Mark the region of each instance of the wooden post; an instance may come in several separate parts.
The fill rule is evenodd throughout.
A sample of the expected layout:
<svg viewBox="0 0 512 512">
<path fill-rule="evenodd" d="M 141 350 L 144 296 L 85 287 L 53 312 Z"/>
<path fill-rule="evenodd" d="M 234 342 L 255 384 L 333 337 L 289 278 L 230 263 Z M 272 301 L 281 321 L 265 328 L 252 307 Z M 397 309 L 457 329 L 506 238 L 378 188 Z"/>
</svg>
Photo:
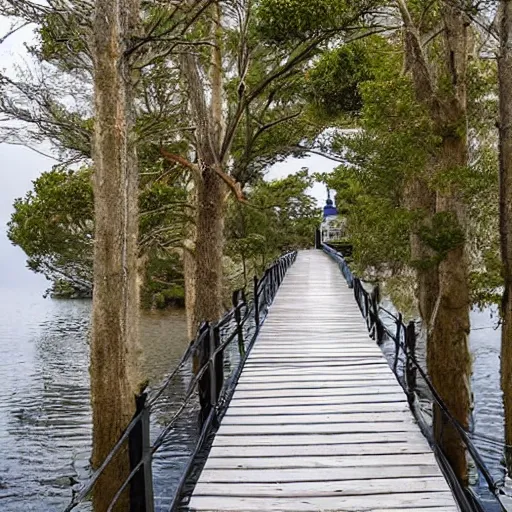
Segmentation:
<svg viewBox="0 0 512 512">
<path fill-rule="evenodd" d="M 145 406 L 147 394 L 143 393 L 136 397 L 136 409 L 135 416 L 141 415 L 140 419 L 132 430 L 129 436 L 129 452 L 130 466 L 132 470 L 144 457 L 146 460 L 133 477 L 130 484 L 130 512 L 154 512 L 153 482 L 152 479 L 152 464 L 150 438 L 150 415 L 149 411 Z"/>
<path fill-rule="evenodd" d="M 416 340 L 415 325 L 412 320 L 407 326 L 405 335 L 406 355 L 406 367 L 405 371 L 406 381 L 406 386 L 409 393 L 413 393 L 416 388 L 416 375 L 417 371 L 416 367 L 411 358 L 415 356 Z"/>
<path fill-rule="evenodd" d="M 235 291 L 232 295 L 232 301 L 234 309 L 234 314 L 236 323 L 236 327 L 238 339 L 238 343 L 239 353 L 242 358 L 245 353 L 243 330 L 241 323 L 241 314 L 239 306 L 239 291 Z"/>
<path fill-rule="evenodd" d="M 256 329 L 257 329 L 258 331 L 260 322 L 259 317 L 259 305 L 258 280 L 257 276 L 254 276 L 253 280 L 254 286 L 254 296 L 253 300 L 254 306 L 254 313 Z"/>
</svg>

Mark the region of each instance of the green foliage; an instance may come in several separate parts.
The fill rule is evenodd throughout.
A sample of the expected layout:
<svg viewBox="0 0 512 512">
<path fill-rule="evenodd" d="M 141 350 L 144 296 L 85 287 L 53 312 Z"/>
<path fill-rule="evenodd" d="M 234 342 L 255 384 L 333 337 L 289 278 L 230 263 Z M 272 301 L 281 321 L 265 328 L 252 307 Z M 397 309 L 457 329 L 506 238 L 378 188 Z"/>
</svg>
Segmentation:
<svg viewBox="0 0 512 512">
<path fill-rule="evenodd" d="M 470 258 L 470 281 L 472 302 L 482 307 L 497 300 L 502 282 L 499 256 L 497 151 L 493 121 L 496 117 L 495 63 L 473 59 L 470 63 L 468 74 L 468 97 L 469 127 L 447 127 L 457 135 L 469 131 L 469 162 L 467 166 L 437 167 L 441 139 L 424 108 L 416 101 L 413 86 L 409 77 L 400 74 L 401 48 L 391 52 L 392 46 L 384 42 L 381 46 L 380 65 L 370 62 L 373 78 L 358 83 L 358 94 L 362 101 L 359 133 L 334 136 L 331 150 L 344 158 L 347 163 L 337 168 L 333 174 L 320 178 L 337 191 L 337 207 L 347 218 L 347 229 L 354 246 L 354 258 L 357 271 L 368 276 L 383 278 L 385 282 L 395 281 L 393 294 L 403 277 L 410 280 L 412 268 L 427 268 L 440 262 L 450 250 L 465 242 Z M 433 215 L 430 226 L 424 222 L 425 211 L 409 210 L 406 193 L 408 185 L 413 179 L 420 179 L 434 192 L 458 191 L 467 208 L 467 224 L 463 230 L 454 215 L 444 212 Z M 423 242 L 433 250 L 433 256 L 420 261 L 411 261 L 409 242 L 411 233 L 418 234 Z M 413 17 L 420 15 L 424 1 L 410 2 Z M 435 55 L 436 45 L 428 50 Z M 427 26 L 435 20 L 425 19 Z"/>
<path fill-rule="evenodd" d="M 8 236 L 12 243 L 21 247 L 28 256 L 27 265 L 33 272 L 41 273 L 53 283 L 50 292 L 55 296 L 78 297 L 92 295 L 92 275 L 94 224 L 94 205 L 91 179 L 92 169 L 86 168 L 74 171 L 56 167 L 52 171 L 44 173 L 34 182 L 33 190 L 29 191 L 24 198 L 15 199 L 14 212 L 9 223 Z M 142 294 L 143 304 L 152 307 L 183 303 L 183 280 L 180 260 L 176 252 L 182 241 L 185 222 L 189 220 L 189 206 L 186 202 L 186 193 L 183 187 L 178 187 L 161 180 L 144 181 L 139 197 L 141 213 L 140 220 L 140 255 L 145 264 L 145 279 Z"/>
<path fill-rule="evenodd" d="M 378 2 L 370 0 L 311 0 L 307 2 L 300 0 L 260 0 L 256 11 L 259 33 L 265 40 L 278 45 L 291 41 L 306 41 L 330 31 L 344 28 L 351 23 L 356 24 L 363 13 L 369 9 Z"/>
<path fill-rule="evenodd" d="M 313 69 L 307 73 L 307 96 L 320 113 L 330 118 L 345 114 L 352 115 L 359 113 L 363 105 L 363 101 L 360 89 L 361 84 L 375 78 L 376 69 L 379 64 L 375 61 L 376 57 L 383 48 L 382 38 L 368 38 L 363 41 L 358 41 L 340 46 L 323 54 L 315 65 Z"/>
<path fill-rule="evenodd" d="M 454 214 L 450 212 L 437 212 L 432 218 L 432 226 L 421 226 L 419 233 L 420 238 L 423 242 L 437 253 L 437 257 L 440 261 L 445 258 L 449 252 L 464 244 L 465 240 L 465 234 Z"/>
<path fill-rule="evenodd" d="M 33 191 L 29 191 L 24 198 L 17 198 L 14 203 L 14 212 L 8 225 L 8 237 L 12 243 L 21 247 L 28 256 L 27 266 L 35 272 L 41 273 L 56 284 L 58 289 L 63 289 L 65 281 L 78 295 L 89 295 L 92 288 L 93 212 L 93 202 L 90 170 L 86 168 L 78 171 L 72 171 L 56 167 L 52 171 L 44 173 L 35 181 Z"/>
<path fill-rule="evenodd" d="M 145 268 L 145 284 L 141 291 L 141 303 L 143 307 L 147 309 L 156 308 L 161 309 L 170 306 L 184 306 L 184 288 L 182 266 L 179 255 L 175 252 L 162 252 L 154 250 L 148 256 L 148 262 Z"/>
<path fill-rule="evenodd" d="M 226 254 L 235 261 L 241 263 L 245 272 L 245 282 L 253 272 L 259 274 L 264 270 L 268 263 L 284 251 L 295 249 L 313 247 L 315 231 L 320 221 L 320 212 L 316 205 L 316 200 L 306 193 L 313 181 L 306 168 L 296 173 L 285 178 L 267 182 L 260 180 L 252 187 L 248 195 L 250 203 L 246 205 L 235 203 L 230 206 L 226 227 Z"/>
</svg>

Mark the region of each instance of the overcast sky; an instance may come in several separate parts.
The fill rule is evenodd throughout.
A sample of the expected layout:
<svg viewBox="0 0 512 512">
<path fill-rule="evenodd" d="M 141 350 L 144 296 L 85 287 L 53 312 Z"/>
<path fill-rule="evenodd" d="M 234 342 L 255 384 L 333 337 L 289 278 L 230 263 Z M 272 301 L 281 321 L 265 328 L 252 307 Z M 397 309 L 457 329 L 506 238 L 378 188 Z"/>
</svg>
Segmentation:
<svg viewBox="0 0 512 512">
<path fill-rule="evenodd" d="M 24 288 L 44 291 L 49 283 L 41 276 L 36 275 L 25 267 L 26 255 L 18 248 L 12 246 L 6 237 L 6 225 L 12 212 L 12 203 L 15 198 L 23 196 L 31 187 L 31 183 L 40 173 L 50 169 L 56 162 L 37 153 L 25 147 L 0 144 L 0 288 Z M 32 38 L 31 29 L 26 28 L 8 38 L 0 47 L 0 68 L 11 75 L 15 64 L 26 59 L 23 44 Z M 303 167 L 309 167 L 312 172 L 325 172 L 335 168 L 335 163 L 317 155 L 302 159 L 290 159 L 274 166 L 268 173 L 268 179 L 283 177 L 296 172 Z M 316 197 L 320 204 L 324 202 L 326 195 L 325 187 L 317 183 L 310 192 Z M 0 38 L 9 30 L 9 21 L 0 17 Z"/>
</svg>

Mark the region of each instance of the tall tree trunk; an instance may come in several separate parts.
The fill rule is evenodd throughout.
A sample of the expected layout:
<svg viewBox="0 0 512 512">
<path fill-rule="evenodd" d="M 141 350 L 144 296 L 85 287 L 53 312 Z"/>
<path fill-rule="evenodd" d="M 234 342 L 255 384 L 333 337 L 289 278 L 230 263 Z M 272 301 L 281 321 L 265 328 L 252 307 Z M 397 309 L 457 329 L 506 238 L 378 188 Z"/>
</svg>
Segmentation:
<svg viewBox="0 0 512 512">
<path fill-rule="evenodd" d="M 225 189 L 224 184 L 219 178 L 212 165 L 204 165 L 202 171 L 202 179 L 198 184 L 198 204 L 197 233 L 195 253 L 196 271 L 196 291 L 194 315 L 197 321 L 217 321 L 222 311 L 222 266 L 224 239 L 223 233 L 224 227 L 224 211 Z"/>
<path fill-rule="evenodd" d="M 188 339 L 192 341 L 195 337 L 197 332 L 197 322 L 195 318 L 196 277 L 195 246 L 195 239 L 194 241 L 193 248 L 186 246 L 183 251 L 183 266 L 184 276 L 185 298 L 185 305 L 187 325 L 187 331 Z"/>
<path fill-rule="evenodd" d="M 505 442 L 508 447 L 512 447 L 512 0 L 501 0 L 499 9 L 500 43 L 500 52 L 498 58 L 499 97 L 499 143 L 500 205 L 500 226 L 501 250 L 504 284 L 504 291 L 502 301 L 501 376 L 501 382 L 503 393 L 505 416 Z M 507 448 L 506 459 L 508 473 L 512 476 L 512 448 Z"/>
<path fill-rule="evenodd" d="M 138 182 L 135 146 L 132 139 L 132 89 L 130 65 L 125 56 L 128 38 L 134 35 L 137 26 L 139 7 L 137 0 L 96 0 L 93 24 L 93 41 L 95 100 L 94 165 L 95 228 L 94 285 L 90 373 L 93 416 L 93 466 L 97 467 L 106 458 L 134 414 L 137 375 L 135 362 L 137 353 L 139 298 L 137 278 L 138 198 Z M 130 471 L 127 450 L 123 450 L 109 465 L 97 484 L 93 494 L 94 512 L 105 512 L 114 495 Z M 124 511 L 128 508 L 125 494 L 115 510 Z"/>
<path fill-rule="evenodd" d="M 185 289 L 185 305 L 187 325 L 187 334 L 189 340 L 193 340 L 197 333 L 197 321 L 195 317 L 196 278 L 196 270 L 195 253 L 197 230 L 196 222 L 187 222 L 187 238 L 184 243 L 183 256 L 184 285 Z M 189 202 L 193 207 L 197 219 L 197 186 L 195 180 L 188 192 Z"/>
<path fill-rule="evenodd" d="M 471 362 L 468 343 L 468 336 L 470 328 L 469 309 L 470 305 L 469 294 L 467 258 L 464 241 L 448 252 L 439 265 L 439 294 L 433 315 L 434 319 L 427 349 L 427 368 L 433 384 L 447 406 L 452 416 L 467 429 L 471 403 L 470 383 L 471 371 Z M 434 406 L 434 437 L 443 450 L 456 474 L 462 482 L 467 483 L 467 469 L 466 452 L 459 435 L 437 406 Z M 465 222 L 463 205 L 455 190 L 450 190 L 437 194 L 437 211 L 449 214 L 460 229 L 464 231 Z M 455 137 L 444 139 L 443 148 L 445 157 L 443 170 L 451 171 L 455 168 L 464 166 L 467 161 L 465 138 Z"/>
<path fill-rule="evenodd" d="M 406 68 L 412 72 L 417 100 L 425 105 L 442 141 L 439 151 L 437 168 L 433 172 L 453 175 L 454 169 L 461 169 L 467 165 L 466 75 L 468 52 L 468 35 L 467 22 L 460 8 L 447 2 L 443 3 L 441 15 L 444 26 L 444 62 L 439 83 L 431 71 L 432 67 L 424 53 L 420 35 L 414 24 L 405 0 L 396 0 L 405 26 Z M 471 366 L 468 343 L 469 324 L 469 297 L 468 268 L 464 240 L 450 249 L 439 266 L 439 293 L 431 315 L 430 333 L 427 349 L 427 368 L 433 383 L 452 414 L 463 426 L 467 426 L 471 403 L 470 394 L 470 382 Z M 434 435 L 461 481 L 467 481 L 467 466 L 465 449 L 454 429 L 442 417 L 438 408 L 434 406 Z M 466 224 L 463 202 L 455 182 L 436 193 L 436 214 L 447 215 L 463 234 Z M 432 303 L 425 307 L 431 309 Z"/>
<path fill-rule="evenodd" d="M 224 132 L 223 105 L 223 86 L 221 44 L 221 10 L 219 1 L 212 4 L 211 40 L 213 44 L 211 49 L 209 74 L 211 87 L 209 105 L 206 101 L 204 86 L 199 69 L 197 57 L 189 54 L 182 56 L 182 67 L 189 86 L 191 110 L 197 126 L 196 134 L 198 162 L 196 240 L 195 253 L 196 275 L 194 318 L 195 322 L 218 320 L 222 310 L 222 261 L 224 241 L 223 232 L 225 211 L 224 207 L 226 192 L 224 182 L 219 176 L 219 172 L 223 172 L 223 162 L 220 156 Z"/>
<path fill-rule="evenodd" d="M 439 265 L 439 295 L 433 316 L 432 333 L 427 351 L 427 367 L 433 383 L 455 419 L 467 429 L 471 405 L 470 381 L 471 373 L 471 361 L 468 342 L 470 326 L 469 312 L 470 308 L 467 253 L 465 245 L 466 221 L 464 201 L 457 182 L 443 186 L 437 193 L 437 214 L 446 215 L 461 236 L 459 243 L 454 243 Z M 444 39 L 444 80 L 451 84 L 448 90 L 442 90 L 439 103 L 442 107 L 437 118 L 433 116 L 442 139 L 439 174 L 452 175 L 454 170 L 461 169 L 468 165 L 466 97 L 466 76 L 468 52 L 468 25 L 464 15 L 457 6 L 445 3 L 443 7 Z M 465 448 L 457 432 L 441 413 L 439 407 L 434 407 L 434 435 L 450 462 L 456 474 L 463 483 L 467 483 L 467 464 Z"/>
</svg>

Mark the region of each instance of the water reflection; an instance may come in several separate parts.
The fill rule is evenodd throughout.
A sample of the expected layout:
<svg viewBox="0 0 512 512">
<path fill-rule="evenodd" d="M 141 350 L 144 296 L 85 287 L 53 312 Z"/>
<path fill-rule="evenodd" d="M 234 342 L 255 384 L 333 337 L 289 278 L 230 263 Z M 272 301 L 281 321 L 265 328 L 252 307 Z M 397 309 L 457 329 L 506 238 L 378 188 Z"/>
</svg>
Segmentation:
<svg viewBox="0 0 512 512">
<path fill-rule="evenodd" d="M 3 398 L 0 407 L 0 509 L 11 512 L 25 511 L 46 512 L 61 511 L 70 498 L 72 485 L 89 475 L 89 461 L 91 441 L 91 414 L 89 400 L 88 341 L 90 301 L 69 301 L 45 300 L 36 294 L 17 294 L 4 289 L 0 324 L 0 381 L 3 385 Z M 144 314 L 141 319 L 142 349 L 142 373 L 153 382 L 157 381 L 173 366 L 186 347 L 185 320 L 182 312 Z"/>
<path fill-rule="evenodd" d="M 0 510 L 8 512 L 60 512 L 69 501 L 74 487 L 90 474 L 89 461 L 91 441 L 91 414 L 89 401 L 88 346 L 90 302 L 45 300 L 37 294 L 15 294 L 11 291 L 0 290 L 2 301 L 0 328 L 0 379 L 3 395 L 0 407 Z M 499 379 L 500 332 L 493 329 L 497 319 L 488 311 L 471 313 L 473 331 L 470 338 L 473 361 L 474 422 L 475 442 L 496 479 L 502 479 L 504 474 L 502 462 L 503 410 Z M 156 384 L 177 363 L 187 346 L 184 314 L 179 311 L 148 313 L 141 316 L 142 360 L 141 374 Z M 168 510 L 171 496 L 197 438 L 197 399 L 193 399 L 156 456 L 154 463 L 155 496 L 158 510 Z M 186 364 L 153 412 L 152 439 L 156 438 L 179 407 L 190 380 L 191 366 Z M 225 353 L 226 377 L 230 374 L 239 357 L 236 343 Z M 394 347 L 386 346 L 386 351 L 394 356 Z M 424 358 L 420 344 L 418 356 Z M 78 510 L 89 510 L 87 505 Z"/>
</svg>

